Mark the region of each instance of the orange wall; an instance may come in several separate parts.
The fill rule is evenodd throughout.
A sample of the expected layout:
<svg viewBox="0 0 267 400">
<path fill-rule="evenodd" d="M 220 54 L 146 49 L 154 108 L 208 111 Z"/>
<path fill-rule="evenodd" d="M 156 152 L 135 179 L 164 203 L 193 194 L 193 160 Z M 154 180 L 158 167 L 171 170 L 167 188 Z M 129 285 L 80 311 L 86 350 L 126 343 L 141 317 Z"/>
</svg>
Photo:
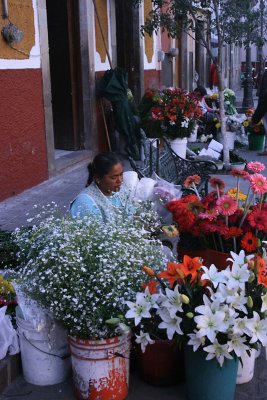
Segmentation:
<svg viewBox="0 0 267 400">
<path fill-rule="evenodd" d="M 26 69 L 24 70 L 0 70 L 0 86 L 1 90 L 0 103 L 0 163 L 1 167 L 0 180 L 0 200 L 10 197 L 21 192 L 26 189 L 38 184 L 48 178 L 47 157 L 46 150 L 42 84 L 41 69 Z"/>
</svg>

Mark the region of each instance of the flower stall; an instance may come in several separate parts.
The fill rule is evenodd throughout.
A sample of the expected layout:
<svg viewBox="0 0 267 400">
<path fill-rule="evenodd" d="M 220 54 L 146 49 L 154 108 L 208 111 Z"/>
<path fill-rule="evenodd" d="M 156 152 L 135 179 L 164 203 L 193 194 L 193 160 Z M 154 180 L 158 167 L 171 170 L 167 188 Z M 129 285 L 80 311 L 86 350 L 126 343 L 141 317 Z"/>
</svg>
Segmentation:
<svg viewBox="0 0 267 400">
<path fill-rule="evenodd" d="M 164 332 L 169 340 L 175 340 L 184 346 L 185 359 L 186 395 L 189 400 L 234 400 L 238 363 L 238 359 L 242 359 L 245 353 L 267 343 L 266 268 L 266 260 L 256 255 L 245 256 L 245 252 L 241 250 L 239 254 L 231 252 L 227 270 L 219 271 L 214 264 L 209 268 L 203 266 L 199 257 L 192 258 L 185 256 L 182 263 L 168 263 L 168 269 L 158 274 L 148 267 L 144 269 L 153 279 L 143 292 L 137 293 L 135 301 L 127 301 L 128 310 L 125 316 L 132 323 L 137 343 L 141 345 L 142 351 L 146 353 L 146 348 L 153 345 L 161 333 L 157 332 Z"/>
<path fill-rule="evenodd" d="M 265 131 L 263 121 L 262 119 L 258 124 L 253 124 L 251 118 L 255 110 L 254 108 L 251 108 L 246 111 L 246 119 L 243 123 L 245 130 L 248 135 L 249 149 L 252 150 L 256 150 L 260 151 L 263 150 L 265 143 Z"/>
<path fill-rule="evenodd" d="M 118 211 L 116 220 L 112 223 L 103 224 L 93 217 L 83 220 L 51 215 L 36 224 L 32 221 L 33 225 L 31 229 L 19 229 L 15 231 L 14 238 L 20 249 L 19 253 L 21 264 L 16 279 L 22 292 L 31 298 L 53 315 L 54 319 L 68 331 L 72 362 L 76 399 L 124 399 L 128 392 L 130 339 L 129 332 L 122 323 L 118 328 L 108 322 L 118 315 L 126 313 L 126 299 L 134 299 L 144 280 L 142 266 L 148 262 L 158 272 L 167 260 L 163 252 L 161 242 L 151 237 L 146 225 L 156 222 L 157 217 L 153 211 L 140 207 L 130 219 Z"/>
<path fill-rule="evenodd" d="M 1 325 L 0 334 L 0 361 L 8 354 L 13 355 L 19 353 L 19 347 L 18 340 L 15 328 L 15 308 L 17 303 L 16 300 L 16 294 L 14 288 L 12 284 L 9 280 L 5 279 L 4 276 L 0 274 L 0 327 Z"/>
<path fill-rule="evenodd" d="M 205 262 L 213 263 L 213 256 L 219 257 L 219 252 L 223 252 L 224 261 L 229 255 L 229 251 L 239 251 L 242 249 L 251 254 L 261 248 L 262 242 L 266 239 L 267 229 L 267 209 L 264 201 L 264 196 L 267 191 L 267 179 L 261 173 L 265 167 L 262 163 L 256 162 L 251 162 L 247 164 L 247 171 L 237 170 L 232 170 L 230 174 L 236 178 L 236 186 L 224 193 L 225 183 L 221 178 L 211 177 L 209 183 L 212 190 L 207 196 L 201 198 L 195 186 L 199 180 L 199 175 L 189 176 L 183 184 L 187 187 L 193 189 L 195 193 L 173 201 L 169 202 L 168 209 L 172 212 L 174 221 L 177 223 L 181 238 L 179 245 L 184 248 L 188 244 L 188 253 L 187 248 L 182 252 L 190 255 L 190 250 L 194 250 L 194 242 L 196 245 L 195 250 L 208 249 L 204 256 Z M 240 189 L 240 180 L 245 180 L 248 184 L 248 189 L 246 194 L 242 193 Z M 222 265 L 217 265 L 217 267 L 223 267 L 224 262 L 222 259 Z"/>
</svg>

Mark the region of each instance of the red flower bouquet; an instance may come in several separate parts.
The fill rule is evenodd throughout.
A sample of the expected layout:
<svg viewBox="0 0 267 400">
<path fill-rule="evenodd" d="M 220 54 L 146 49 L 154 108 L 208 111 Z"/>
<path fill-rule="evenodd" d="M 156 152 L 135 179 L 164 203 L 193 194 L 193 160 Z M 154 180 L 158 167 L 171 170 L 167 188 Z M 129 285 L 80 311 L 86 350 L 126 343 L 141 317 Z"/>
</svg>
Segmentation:
<svg viewBox="0 0 267 400">
<path fill-rule="evenodd" d="M 180 199 L 169 202 L 167 208 L 172 212 L 174 221 L 178 224 L 178 228 L 181 236 L 185 235 L 200 239 L 203 248 L 212 248 L 220 251 L 227 252 L 231 251 L 238 252 L 243 249 L 248 253 L 256 252 L 260 248 L 262 243 L 267 238 L 267 203 L 264 202 L 264 196 L 267 191 L 267 179 L 260 173 L 265 167 L 262 163 L 256 162 L 249 162 L 247 166 L 248 171 L 232 170 L 231 174 L 237 178 L 237 183 L 236 187 L 224 192 L 225 182 L 218 178 L 210 178 L 210 186 L 214 189 L 206 196 L 201 199 L 196 187 L 199 177 L 196 175 L 187 178 L 184 185 L 193 189 L 196 192 Z M 241 180 L 247 180 L 249 186 L 247 195 L 242 193 L 239 186 Z"/>
<path fill-rule="evenodd" d="M 146 110 L 146 125 L 150 120 L 153 127 L 156 123 L 163 134 L 172 139 L 178 138 L 189 137 L 195 127 L 197 120 L 203 115 L 197 98 L 194 93 L 189 93 L 182 89 L 178 88 L 168 88 L 170 89 L 158 90 L 151 90 L 146 92 L 145 98 L 148 102 L 149 98 L 151 103 L 151 108 Z"/>
</svg>

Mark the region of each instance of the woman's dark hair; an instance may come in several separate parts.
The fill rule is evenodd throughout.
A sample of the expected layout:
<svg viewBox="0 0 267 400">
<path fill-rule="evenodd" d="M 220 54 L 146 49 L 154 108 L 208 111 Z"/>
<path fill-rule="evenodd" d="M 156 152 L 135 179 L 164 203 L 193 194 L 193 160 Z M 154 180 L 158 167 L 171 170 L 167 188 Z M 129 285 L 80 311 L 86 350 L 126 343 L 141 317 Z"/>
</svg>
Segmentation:
<svg viewBox="0 0 267 400">
<path fill-rule="evenodd" d="M 200 85 L 198 86 L 194 89 L 195 94 L 196 93 L 200 93 L 201 97 L 205 97 L 203 96 L 207 95 L 207 91 L 205 87 Z"/>
<path fill-rule="evenodd" d="M 101 179 L 102 178 L 107 174 L 108 174 L 115 164 L 122 163 L 122 161 L 118 154 L 117 154 L 113 152 L 108 152 L 110 153 L 103 153 L 96 155 L 92 162 L 89 163 L 87 168 L 89 173 L 89 174 L 86 186 L 89 186 L 93 181 L 95 177 L 96 176 L 97 176 Z"/>
</svg>

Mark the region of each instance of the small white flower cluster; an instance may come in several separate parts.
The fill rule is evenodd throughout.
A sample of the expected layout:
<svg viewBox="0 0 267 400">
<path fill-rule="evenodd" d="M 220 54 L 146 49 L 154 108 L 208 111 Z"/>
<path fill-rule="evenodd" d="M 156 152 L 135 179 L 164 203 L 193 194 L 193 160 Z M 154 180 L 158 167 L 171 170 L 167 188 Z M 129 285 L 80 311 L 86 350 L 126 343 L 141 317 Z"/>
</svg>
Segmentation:
<svg viewBox="0 0 267 400">
<path fill-rule="evenodd" d="M 141 344 L 143 352 L 147 345 L 153 343 L 153 333 L 149 324 L 152 319 L 157 322 L 156 330 L 161 329 L 166 330 L 167 336 L 170 340 L 176 337 L 185 337 L 188 344 L 196 351 L 200 348 L 208 353 L 206 359 L 208 360 L 216 358 L 221 367 L 225 358 L 241 357 L 243 353 L 260 345 L 267 346 L 267 295 L 262 292 L 257 301 L 261 303 L 258 310 L 253 304 L 252 293 L 246 290 L 248 283 L 255 279 L 254 273 L 248 268 L 247 260 L 252 256 L 248 256 L 245 260 L 245 254 L 243 250 L 239 254 L 231 253 L 233 263 L 232 267 L 219 272 L 213 264 L 210 268 L 202 266 L 203 274 L 201 279 L 210 281 L 213 285 L 207 286 L 211 295 L 203 294 L 201 303 L 193 308 L 190 303 L 195 301 L 183 293 L 181 287 L 178 283 L 174 289 L 161 290 L 156 294 L 151 295 L 148 289 L 143 293 L 138 293 L 135 302 L 127 301 L 128 309 L 125 318 L 133 318 L 135 327 L 139 326 L 139 333 L 136 337 L 136 342 Z M 150 331 L 144 328 L 150 327 Z"/>
<path fill-rule="evenodd" d="M 142 271 L 142 267 L 146 264 L 152 265 L 158 271 L 167 261 L 162 249 L 161 242 L 151 239 L 146 231 L 142 227 L 151 216 L 142 211 L 131 223 L 118 215 L 115 224 L 104 224 L 92 217 L 85 220 L 80 220 L 64 217 L 49 216 L 30 229 L 18 229 L 14 234 L 14 238 L 20 249 L 19 255 L 22 265 L 16 277 L 23 291 L 36 300 L 51 311 L 56 319 L 68 330 L 70 334 L 82 338 L 99 339 L 114 335 L 115 328 L 106 324 L 105 320 L 126 312 L 127 307 L 124 300 L 134 298 L 142 283 L 146 281 L 146 276 Z"/>
<path fill-rule="evenodd" d="M 206 134 L 208 135 L 202 134 L 200 137 L 200 142 L 204 143 L 208 141 L 208 140 L 213 138 L 213 135 L 211 134 Z"/>
<path fill-rule="evenodd" d="M 226 127 L 227 131 L 233 131 L 231 132 L 241 131 L 242 125 L 243 127 L 243 122 L 245 121 L 247 117 L 246 118 L 245 114 L 241 115 L 237 114 L 238 115 L 230 115 L 226 117 Z"/>
</svg>

